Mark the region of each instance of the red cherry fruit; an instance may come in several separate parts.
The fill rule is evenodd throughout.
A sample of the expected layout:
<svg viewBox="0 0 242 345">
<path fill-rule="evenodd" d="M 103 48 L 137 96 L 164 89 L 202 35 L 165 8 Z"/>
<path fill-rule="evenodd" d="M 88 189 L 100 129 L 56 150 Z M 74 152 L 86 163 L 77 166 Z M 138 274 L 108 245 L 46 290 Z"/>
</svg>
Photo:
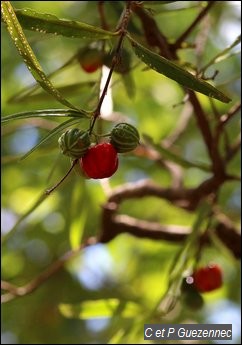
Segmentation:
<svg viewBox="0 0 242 345">
<path fill-rule="evenodd" d="M 87 50 L 80 55 L 79 57 L 79 61 L 82 68 L 88 73 L 93 73 L 103 65 L 102 56 L 101 52 L 99 50 L 95 49 L 89 49 L 91 50 Z"/>
<path fill-rule="evenodd" d="M 222 285 L 222 273 L 221 268 L 217 265 L 212 265 L 212 264 L 205 267 L 200 268 L 198 269 L 193 273 L 194 285 L 200 293 L 201 292 L 207 292 L 212 291 L 221 287 Z"/>
<path fill-rule="evenodd" d="M 116 171 L 118 167 L 118 156 L 116 151 L 112 144 L 108 143 L 101 143 L 89 148 L 87 152 L 80 160 L 80 164 L 83 170 L 87 176 L 91 178 L 96 179 L 106 178 L 112 176 Z"/>
</svg>

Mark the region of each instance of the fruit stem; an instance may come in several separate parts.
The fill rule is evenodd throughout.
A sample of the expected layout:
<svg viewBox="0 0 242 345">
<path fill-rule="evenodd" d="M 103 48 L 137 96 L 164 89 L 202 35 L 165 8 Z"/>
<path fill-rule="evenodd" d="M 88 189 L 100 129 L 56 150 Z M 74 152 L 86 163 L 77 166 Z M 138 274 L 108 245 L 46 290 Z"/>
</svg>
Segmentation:
<svg viewBox="0 0 242 345">
<path fill-rule="evenodd" d="M 126 31 L 131 13 L 131 1 L 128 1 L 126 7 L 121 15 L 120 24 L 118 24 L 117 31 L 119 31 L 120 35 L 115 52 L 113 57 L 112 62 L 108 76 L 104 87 L 101 95 L 96 109 L 93 114 L 93 118 L 90 125 L 89 132 L 89 136 L 92 133 L 95 123 L 97 119 L 100 114 L 101 107 L 107 92 L 108 88 L 114 69 L 116 65 L 119 61 L 119 57 L 123 41 L 126 34 Z"/>
<path fill-rule="evenodd" d="M 70 169 L 68 171 L 61 180 L 57 183 L 51 188 L 45 191 L 46 196 L 47 195 L 49 195 L 64 181 L 71 172 L 75 165 L 77 164 L 78 160 L 79 159 L 76 159 L 72 161 Z"/>
<path fill-rule="evenodd" d="M 102 137 L 109 137 L 111 134 L 111 132 L 104 134 L 96 134 L 96 136 L 101 138 Z"/>
</svg>

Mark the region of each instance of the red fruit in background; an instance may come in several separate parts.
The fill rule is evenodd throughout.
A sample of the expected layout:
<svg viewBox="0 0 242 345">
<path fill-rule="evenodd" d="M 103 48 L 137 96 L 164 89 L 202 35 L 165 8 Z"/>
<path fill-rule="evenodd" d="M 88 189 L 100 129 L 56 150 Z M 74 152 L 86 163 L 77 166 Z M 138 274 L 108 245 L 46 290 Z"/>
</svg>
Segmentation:
<svg viewBox="0 0 242 345">
<path fill-rule="evenodd" d="M 207 292 L 212 291 L 221 287 L 222 285 L 222 273 L 221 268 L 217 265 L 209 265 L 205 267 L 203 267 L 198 269 L 193 273 L 194 285 L 199 292 Z"/>
<path fill-rule="evenodd" d="M 79 62 L 82 68 L 88 73 L 92 73 L 94 72 L 101 67 L 102 67 L 103 63 L 103 56 L 101 52 L 97 49 L 88 49 L 88 47 L 85 51 L 81 50 L 78 57 Z"/>
<path fill-rule="evenodd" d="M 80 159 L 80 164 L 83 170 L 87 176 L 91 178 L 96 179 L 106 178 L 112 176 L 116 171 L 118 167 L 118 156 L 116 151 L 112 144 L 108 143 L 102 143 L 92 147 L 88 149 L 87 153 Z"/>
</svg>

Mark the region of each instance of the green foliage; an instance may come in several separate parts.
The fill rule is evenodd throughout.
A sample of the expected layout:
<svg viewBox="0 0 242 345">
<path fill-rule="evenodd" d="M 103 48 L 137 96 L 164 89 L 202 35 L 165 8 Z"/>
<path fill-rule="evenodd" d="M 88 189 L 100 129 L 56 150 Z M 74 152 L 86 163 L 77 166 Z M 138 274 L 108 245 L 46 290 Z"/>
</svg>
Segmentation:
<svg viewBox="0 0 242 345">
<path fill-rule="evenodd" d="M 55 89 L 50 81 L 46 76 L 42 69 L 29 44 L 17 19 L 13 8 L 10 3 L 7 1 L 1 4 L 2 10 L 3 19 L 6 24 L 7 28 L 14 43 L 20 55 L 35 79 L 39 83 L 42 88 L 52 95 L 61 103 L 68 107 L 76 109 L 72 104 L 65 100 L 59 92 L 59 91 Z"/>
<path fill-rule="evenodd" d="M 211 85 L 197 78 L 190 73 L 168 60 L 152 52 L 148 49 L 144 47 L 130 37 L 129 38 L 137 56 L 151 68 L 158 72 L 186 87 L 195 91 L 197 91 L 226 103 L 230 102 L 232 100 Z"/>
<path fill-rule="evenodd" d="M 176 61 L 164 57 L 160 46 L 149 44 L 149 34 L 159 31 L 168 49 L 174 49 L 175 43 L 207 5 L 203 2 L 151 1 L 139 2 L 137 13 L 134 7 L 127 28 L 123 27 L 122 12 L 129 2 L 120 1 L 112 2 L 14 2 L 2 1 L 2 10 L 2 193 L 2 276 L 3 282 L 2 343 L 85 344 L 96 343 L 119 344 L 143 343 L 143 323 L 183 323 L 189 320 L 195 323 L 219 323 L 224 315 L 230 315 L 234 331 L 240 308 L 240 264 L 234 255 L 235 239 L 231 248 L 215 231 L 221 218 L 233 228 L 238 228 L 240 223 L 239 144 L 239 73 L 240 65 L 238 49 L 240 38 L 233 30 L 228 33 L 224 28 L 240 21 L 237 3 L 216 2 L 205 17 L 198 22 L 176 51 Z M 132 124 L 140 134 L 140 143 L 134 151 L 119 154 L 119 169 L 109 180 L 86 179 L 78 163 L 70 170 L 71 159 L 59 153 L 58 139 L 64 131 L 76 127 L 90 133 L 92 143 L 108 141 L 115 125 L 126 122 Z M 184 276 L 191 273 L 198 263 L 205 265 L 212 261 L 223 267 L 223 287 L 202 297 L 196 310 L 192 308 L 181 287 Z M 101 68 L 90 75 L 81 69 L 77 54 L 90 46 L 111 57 L 107 65 L 112 68 L 113 60 L 117 59 L 109 85 L 112 99 L 108 101 L 109 89 L 103 95 L 104 102 L 100 103 Z M 221 182 L 220 188 L 205 193 L 214 174 L 214 157 L 220 157 L 231 179 Z M 193 90 L 199 106 L 200 116 L 186 94 L 187 89 Z M 208 133 L 201 122 L 201 112 L 211 132 L 212 143 L 206 143 Z M 127 56 L 127 66 L 118 65 L 123 51 Z M 155 32 L 150 20 L 147 28 L 147 16 L 156 21 Z M 235 334 L 234 343 L 240 343 L 239 335 Z M 69 169 L 68 177 L 58 185 Z M 57 182 L 58 188 L 48 193 Z M 165 238 L 157 237 L 163 230 Z M 196 190 L 192 200 L 188 197 Z"/>
<path fill-rule="evenodd" d="M 38 13 L 29 9 L 22 10 L 16 10 L 15 12 L 18 19 L 22 27 L 25 29 L 36 31 L 42 33 L 47 33 L 69 37 L 73 38 L 90 39 L 107 39 L 112 37 L 116 33 L 109 32 L 87 24 L 82 22 L 66 20 L 62 20 L 55 16 L 54 15 Z"/>
</svg>

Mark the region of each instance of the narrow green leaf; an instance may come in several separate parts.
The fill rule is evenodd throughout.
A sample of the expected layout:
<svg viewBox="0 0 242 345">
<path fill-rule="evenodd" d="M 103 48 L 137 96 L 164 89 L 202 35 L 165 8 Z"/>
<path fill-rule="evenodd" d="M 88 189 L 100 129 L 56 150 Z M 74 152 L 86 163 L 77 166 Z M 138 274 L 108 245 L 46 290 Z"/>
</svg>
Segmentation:
<svg viewBox="0 0 242 345">
<path fill-rule="evenodd" d="M 202 68 L 200 72 L 204 72 L 207 68 L 214 64 L 219 62 L 223 60 L 227 57 L 229 57 L 234 54 L 229 54 L 230 50 L 236 46 L 241 43 L 241 35 L 239 35 L 231 45 L 222 51 L 220 52 L 215 56 Z"/>
<path fill-rule="evenodd" d="M 161 153 L 161 154 L 164 158 L 174 162 L 181 166 L 185 168 L 197 168 L 204 171 L 209 172 L 211 172 L 211 167 L 205 164 L 204 164 L 197 162 L 191 162 L 177 155 L 169 150 L 165 148 L 160 144 L 155 144 L 153 140 L 150 136 L 146 134 L 141 134 L 144 136 L 143 137 L 148 144 L 155 148 L 155 150 Z"/>
<path fill-rule="evenodd" d="M 118 34 L 116 33 L 110 32 L 82 22 L 69 20 L 65 19 L 61 19 L 51 14 L 47 14 L 39 13 L 30 9 L 16 9 L 15 12 L 18 19 L 23 28 L 26 29 L 39 32 L 43 34 L 48 34 L 61 35 L 66 37 L 88 39 L 96 40 L 99 39 L 108 39 Z"/>
<path fill-rule="evenodd" d="M 162 298 L 162 300 L 158 302 L 159 309 L 163 315 L 165 315 L 172 310 L 175 306 L 180 295 L 181 291 L 181 286 L 183 278 L 183 273 L 188 270 L 192 269 L 194 261 L 196 260 L 196 255 L 199 244 L 199 236 L 205 231 L 206 227 L 204 223 L 208 221 L 211 210 L 211 206 L 208 202 L 204 201 L 201 205 L 198 213 L 197 218 L 194 223 L 192 230 L 178 254 L 175 257 L 171 266 L 169 276 L 169 282 L 166 294 Z"/>
<path fill-rule="evenodd" d="M 28 86 L 21 90 L 17 93 L 12 96 L 8 99 L 8 103 L 13 103 L 11 102 L 17 103 L 23 101 L 21 100 L 26 100 L 30 95 L 40 88 L 40 84 L 36 83 L 33 84 Z M 49 74 L 47 75 L 48 79 L 49 79 L 55 76 L 62 71 L 67 67 L 71 65 L 75 60 L 77 56 L 77 53 L 76 53 L 66 62 L 55 70 Z M 62 88 L 59 88 L 60 92 L 62 92 L 61 89 Z"/>
<path fill-rule="evenodd" d="M 6 234 L 2 235 L 1 239 L 2 243 L 3 243 L 9 239 L 9 237 L 13 236 L 13 235 L 17 230 L 19 225 L 33 212 L 34 212 L 37 207 L 42 204 L 42 203 L 48 196 L 48 195 L 44 193 L 42 194 L 41 194 L 33 205 L 21 216 L 15 224 Z"/>
<path fill-rule="evenodd" d="M 122 80 L 126 90 L 126 92 L 129 98 L 131 99 L 135 97 L 135 91 L 136 91 L 135 87 L 135 83 L 131 73 L 127 73 L 122 75 Z"/>
<path fill-rule="evenodd" d="M 27 66 L 34 78 L 40 85 L 41 87 L 54 97 L 57 101 L 70 108 L 78 110 L 76 107 L 66 100 L 63 97 L 57 89 L 53 85 L 47 77 L 43 71 L 34 53 L 27 40 L 15 14 L 14 10 L 9 1 L 1 1 L 2 18 L 5 23 L 11 37 L 18 51 L 24 62 Z"/>
<path fill-rule="evenodd" d="M 20 103 L 28 101 L 28 103 L 37 102 L 47 102 L 51 96 L 44 91 L 41 91 L 37 93 L 33 94 L 33 92 L 37 89 L 36 84 L 33 88 L 33 86 L 29 89 L 29 93 L 25 91 L 15 95 L 8 100 L 9 103 Z M 80 95 L 80 92 L 84 90 L 82 89 L 88 88 L 88 89 L 94 86 L 95 82 L 90 81 L 88 82 L 74 83 L 69 85 L 61 86 L 58 87 L 58 89 L 65 97 L 69 96 L 71 97 L 74 95 Z"/>
<path fill-rule="evenodd" d="M 48 140 L 50 139 L 59 133 L 63 131 L 62 130 L 70 126 L 80 122 L 80 119 L 70 119 L 58 126 L 48 133 L 48 135 L 44 137 L 41 141 L 25 154 L 19 159 L 22 160 L 26 158 L 33 152 L 38 148 L 44 143 Z"/>
<path fill-rule="evenodd" d="M 111 338 L 107 341 L 107 344 L 123 344 L 126 343 L 122 341 L 123 338 L 126 334 L 126 330 L 123 328 L 119 328 L 112 336 L 111 334 Z"/>
<path fill-rule="evenodd" d="M 203 201 L 199 209 L 197 217 L 194 222 L 191 233 L 189 235 L 186 239 L 184 245 L 181 249 L 178 254 L 175 258 L 171 267 L 169 276 L 170 278 L 170 282 L 179 278 L 184 270 L 184 266 L 189 258 L 194 259 L 194 250 L 196 253 L 197 247 L 196 249 L 196 244 L 198 244 L 199 236 L 203 233 L 205 228 L 204 225 L 208 220 L 210 218 L 208 217 L 211 212 L 211 205 L 207 201 Z"/>
<path fill-rule="evenodd" d="M 176 64 L 157 54 L 151 51 L 140 44 L 131 37 L 127 35 L 137 57 L 141 59 L 144 63 L 157 72 L 164 75 L 169 78 L 177 82 L 187 88 L 201 93 L 221 101 L 222 102 L 227 103 L 231 101 L 231 99 L 211 85 L 203 80 L 197 78 L 193 75 Z"/>
<path fill-rule="evenodd" d="M 3 125 L 8 123 L 9 121 L 26 119 L 29 118 L 40 118 L 47 117 L 52 118 L 65 117 L 69 117 L 81 119 L 89 118 L 88 113 L 87 111 L 81 110 L 78 111 L 65 109 L 48 109 L 44 110 L 37 110 L 24 112 L 13 114 L 3 117 L 2 116 L 1 122 Z"/>
</svg>

